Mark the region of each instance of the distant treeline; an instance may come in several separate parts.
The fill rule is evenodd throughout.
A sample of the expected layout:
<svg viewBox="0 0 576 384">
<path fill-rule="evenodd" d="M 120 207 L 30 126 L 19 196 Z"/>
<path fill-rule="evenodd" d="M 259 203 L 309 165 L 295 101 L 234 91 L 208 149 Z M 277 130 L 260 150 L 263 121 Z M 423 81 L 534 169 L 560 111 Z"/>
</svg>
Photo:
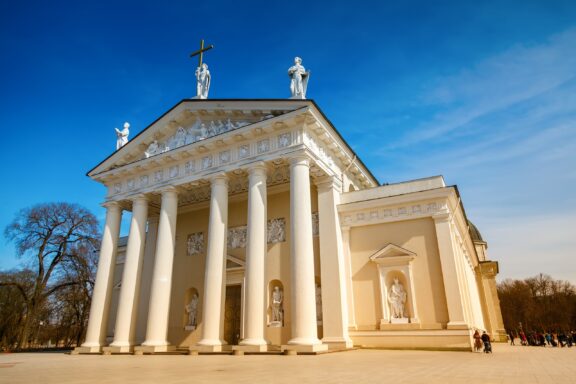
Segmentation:
<svg viewBox="0 0 576 384">
<path fill-rule="evenodd" d="M 567 281 L 555 280 L 548 275 L 540 274 L 540 275 L 522 280 L 515 280 L 507 279 L 498 285 L 498 293 L 500 301 L 504 324 L 507 331 L 516 330 L 546 332 L 567 331 L 576 330 L 576 286 Z"/>
</svg>

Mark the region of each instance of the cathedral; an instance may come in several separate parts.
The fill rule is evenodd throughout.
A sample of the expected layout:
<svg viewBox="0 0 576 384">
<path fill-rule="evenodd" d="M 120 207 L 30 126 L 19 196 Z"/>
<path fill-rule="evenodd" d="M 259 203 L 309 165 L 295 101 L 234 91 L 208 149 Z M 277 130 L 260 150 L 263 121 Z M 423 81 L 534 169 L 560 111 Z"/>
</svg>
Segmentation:
<svg viewBox="0 0 576 384">
<path fill-rule="evenodd" d="M 286 99 L 208 99 L 210 76 L 207 64 L 199 64 L 197 97 L 181 101 L 129 141 L 129 125 L 118 131 L 117 150 L 87 173 L 90 178 L 108 187 L 104 203 L 106 217 L 86 339 L 74 353 L 157 353 L 175 351 L 191 353 L 315 353 L 353 348 L 472 350 L 474 330 L 487 331 L 495 341 L 505 340 L 495 280 L 499 265 L 487 257 L 487 244 L 476 227 L 468 219 L 456 185 L 447 185 L 442 175 L 382 186 L 314 101 L 306 98 L 309 74 L 298 57 L 288 71 L 291 97 Z M 132 212 L 128 237 L 120 237 L 121 218 L 124 211 Z"/>
</svg>

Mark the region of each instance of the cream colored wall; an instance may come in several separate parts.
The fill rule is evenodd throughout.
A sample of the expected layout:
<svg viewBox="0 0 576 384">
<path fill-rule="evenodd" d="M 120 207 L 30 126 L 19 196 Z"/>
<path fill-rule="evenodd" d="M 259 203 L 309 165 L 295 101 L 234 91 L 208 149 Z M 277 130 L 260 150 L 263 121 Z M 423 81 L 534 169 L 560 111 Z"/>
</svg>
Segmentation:
<svg viewBox="0 0 576 384">
<path fill-rule="evenodd" d="M 438 252 L 434 222 L 429 218 L 411 220 L 356 227 L 351 228 L 350 237 L 351 265 L 356 321 L 359 330 L 371 330 L 378 329 L 382 315 L 378 269 L 376 264 L 370 261 L 369 257 L 387 244 L 392 243 L 413 252 L 417 255 L 413 263 L 413 277 L 421 329 L 437 329 L 446 325 L 448 318 L 441 267 Z"/>
<path fill-rule="evenodd" d="M 176 228 L 176 246 L 174 262 L 173 279 L 170 308 L 168 340 L 171 344 L 184 346 L 193 345 L 199 340 L 202 331 L 201 312 L 203 307 L 205 254 L 191 256 L 187 256 L 187 236 L 196 232 L 204 232 L 204 253 L 206 248 L 209 207 L 202 209 L 179 214 Z M 267 215 L 268 220 L 276 218 L 284 218 L 286 222 L 286 241 L 281 243 L 268 244 L 268 253 L 266 259 L 266 282 L 267 288 L 272 280 L 277 280 L 282 283 L 284 291 L 284 328 L 274 328 L 266 327 L 265 336 L 272 344 L 278 345 L 287 343 L 290 338 L 291 320 L 291 304 L 290 243 L 290 192 L 285 190 L 268 194 Z M 191 332 L 183 330 L 187 319 L 184 309 L 187 289 L 194 287 L 199 293 L 200 300 L 197 329 Z M 228 210 L 228 227 L 247 225 L 247 201 L 230 198 Z M 318 238 L 314 237 L 315 271 L 319 277 L 319 251 Z M 245 260 L 245 248 L 240 249 L 228 249 L 228 255 Z M 312 186 L 312 212 L 317 211 L 317 192 Z M 269 305 L 270 293 L 268 292 L 266 305 L 269 313 Z M 266 324 L 270 321 L 267 316 Z"/>
</svg>

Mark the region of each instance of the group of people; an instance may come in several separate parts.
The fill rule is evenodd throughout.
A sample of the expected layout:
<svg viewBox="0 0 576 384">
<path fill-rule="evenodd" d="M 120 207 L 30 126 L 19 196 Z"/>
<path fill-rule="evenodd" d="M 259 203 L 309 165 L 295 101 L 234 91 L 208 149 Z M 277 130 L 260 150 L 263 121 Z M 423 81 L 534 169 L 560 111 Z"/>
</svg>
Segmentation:
<svg viewBox="0 0 576 384">
<path fill-rule="evenodd" d="M 562 347 L 571 347 L 576 344 L 576 331 L 567 332 L 563 331 L 551 332 L 542 332 L 532 331 L 525 333 L 523 330 L 517 331 L 512 330 L 508 332 L 509 341 L 511 345 L 515 345 L 515 339 L 519 339 L 522 346 L 541 346 Z"/>
<path fill-rule="evenodd" d="M 474 348 L 475 352 L 477 352 L 492 353 L 492 349 L 490 337 L 484 330 L 480 336 L 480 331 L 476 330 L 473 336 L 474 340 Z"/>
</svg>

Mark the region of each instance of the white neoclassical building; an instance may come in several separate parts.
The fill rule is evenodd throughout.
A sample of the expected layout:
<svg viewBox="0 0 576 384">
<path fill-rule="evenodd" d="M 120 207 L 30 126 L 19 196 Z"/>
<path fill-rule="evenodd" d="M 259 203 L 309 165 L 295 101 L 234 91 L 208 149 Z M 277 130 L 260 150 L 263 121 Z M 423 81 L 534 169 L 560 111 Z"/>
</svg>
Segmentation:
<svg viewBox="0 0 576 384">
<path fill-rule="evenodd" d="M 496 340 L 504 336 L 494 279 L 498 265 L 486 259 L 486 244 L 475 227 L 468 221 L 456 186 L 447 186 L 441 176 L 381 186 L 312 99 L 288 99 L 242 100 L 184 99 L 89 172 L 87 176 L 107 186 L 106 219 L 86 339 L 77 353 L 154 353 L 177 349 L 203 353 L 233 350 L 241 352 L 289 351 L 314 352 L 355 346 L 400 348 L 471 349 L 474 329 L 487 330 Z M 128 238 L 119 238 L 122 213 L 132 212 Z"/>
</svg>

